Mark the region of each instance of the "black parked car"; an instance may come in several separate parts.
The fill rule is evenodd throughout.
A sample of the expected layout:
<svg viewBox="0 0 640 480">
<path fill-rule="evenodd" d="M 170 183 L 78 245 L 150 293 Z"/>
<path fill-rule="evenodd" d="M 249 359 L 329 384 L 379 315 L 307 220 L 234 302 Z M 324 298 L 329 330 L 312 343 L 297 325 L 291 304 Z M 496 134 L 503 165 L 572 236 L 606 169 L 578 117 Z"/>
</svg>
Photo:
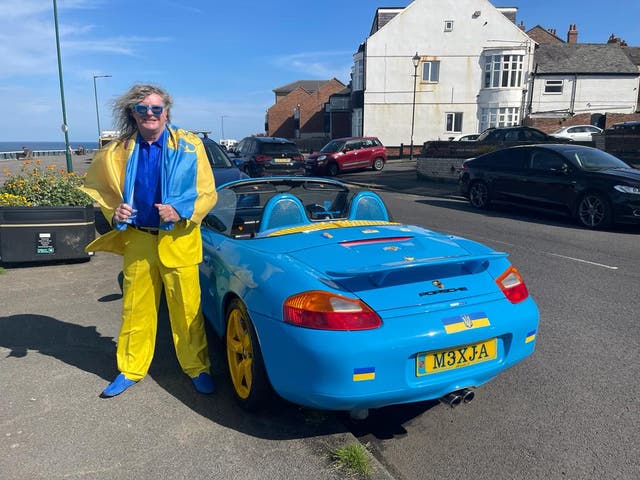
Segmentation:
<svg viewBox="0 0 640 480">
<path fill-rule="evenodd" d="M 577 145 L 556 145 L 535 145 L 511 147 L 493 152 L 465 161 L 460 172 L 459 183 L 461 193 L 468 198 L 472 206 L 481 209 L 487 208 L 493 203 L 509 203 L 533 209 L 560 212 L 574 217 L 584 226 L 590 228 L 603 228 L 614 222 L 625 223 L 640 223 L 640 170 L 631 167 L 616 157 L 598 149 Z"/>
<path fill-rule="evenodd" d="M 571 141 L 570 139 L 563 139 L 554 137 L 532 127 L 520 126 L 515 126 L 511 127 L 496 127 L 485 130 L 481 133 L 475 141 L 478 144 L 486 143 L 489 144 L 504 144 L 504 143 L 516 145 L 521 144 L 546 143 L 567 143 Z"/>
<path fill-rule="evenodd" d="M 249 177 L 244 172 L 240 171 L 235 162 L 231 160 L 227 153 L 218 143 L 211 139 L 206 134 L 202 135 L 203 132 L 193 132 L 199 134 L 205 148 L 209 162 L 212 168 L 216 185 L 217 186 L 233 181 Z"/>
<path fill-rule="evenodd" d="M 235 153 L 242 161 L 241 168 L 251 177 L 256 177 L 280 175 L 305 175 L 305 166 L 304 157 L 295 143 L 289 140 L 277 137 L 246 137 L 239 143 Z"/>
</svg>

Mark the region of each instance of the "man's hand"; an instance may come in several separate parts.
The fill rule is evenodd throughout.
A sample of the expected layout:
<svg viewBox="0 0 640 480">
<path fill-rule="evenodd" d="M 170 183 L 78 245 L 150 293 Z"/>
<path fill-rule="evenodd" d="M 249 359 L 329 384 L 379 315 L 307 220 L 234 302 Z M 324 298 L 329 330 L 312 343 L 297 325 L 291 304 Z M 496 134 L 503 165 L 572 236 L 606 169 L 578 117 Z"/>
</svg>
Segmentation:
<svg viewBox="0 0 640 480">
<path fill-rule="evenodd" d="M 165 204 L 154 204 L 155 207 L 158 208 L 160 218 L 162 222 L 172 222 L 174 223 L 180 221 L 180 217 L 176 211 L 171 205 Z"/>
<path fill-rule="evenodd" d="M 113 218 L 115 223 L 125 222 L 130 217 L 135 213 L 131 206 L 125 203 L 122 203 L 115 209 Z"/>
</svg>

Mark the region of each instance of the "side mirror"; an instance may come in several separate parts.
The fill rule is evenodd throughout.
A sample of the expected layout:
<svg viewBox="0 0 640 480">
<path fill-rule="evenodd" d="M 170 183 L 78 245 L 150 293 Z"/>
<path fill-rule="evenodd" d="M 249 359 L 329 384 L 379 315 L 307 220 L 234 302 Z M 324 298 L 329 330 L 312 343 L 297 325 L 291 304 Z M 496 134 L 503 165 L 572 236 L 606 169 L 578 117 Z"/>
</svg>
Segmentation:
<svg viewBox="0 0 640 480">
<path fill-rule="evenodd" d="M 241 168 L 244 162 L 243 161 L 241 158 L 236 157 L 232 159 L 232 160 L 234 164 L 237 168 Z"/>
</svg>

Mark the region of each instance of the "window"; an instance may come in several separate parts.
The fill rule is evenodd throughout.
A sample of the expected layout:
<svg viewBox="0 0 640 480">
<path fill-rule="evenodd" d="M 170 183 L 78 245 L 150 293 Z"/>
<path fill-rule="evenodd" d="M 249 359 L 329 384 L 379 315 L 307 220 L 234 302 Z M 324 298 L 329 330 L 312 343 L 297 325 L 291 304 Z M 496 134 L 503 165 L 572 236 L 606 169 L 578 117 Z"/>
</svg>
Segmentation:
<svg viewBox="0 0 640 480">
<path fill-rule="evenodd" d="M 523 55 L 487 55 L 485 60 L 484 79 L 484 88 L 517 87 L 522 87 L 523 69 Z"/>
<path fill-rule="evenodd" d="M 451 20 L 446 20 L 444 23 L 444 31 L 447 32 L 452 31 L 453 29 L 453 21 Z"/>
<path fill-rule="evenodd" d="M 519 125 L 519 107 L 499 107 L 497 108 L 481 108 L 481 115 L 480 130 L 483 131 L 490 127 L 498 127 Z"/>
<path fill-rule="evenodd" d="M 456 112 L 454 113 L 446 113 L 446 122 L 445 132 L 462 132 L 462 120 L 463 116 L 462 112 Z"/>
<path fill-rule="evenodd" d="M 437 83 L 439 80 L 439 69 L 440 61 L 426 61 L 422 63 L 422 82 L 428 82 Z"/>
<path fill-rule="evenodd" d="M 364 90 L 364 75 L 363 60 L 360 56 L 360 58 L 355 59 L 354 64 L 352 68 L 352 87 L 353 91 L 359 91 Z"/>
<path fill-rule="evenodd" d="M 563 80 L 546 80 L 545 82 L 545 86 L 544 93 L 547 94 L 562 94 L 563 88 Z"/>
</svg>

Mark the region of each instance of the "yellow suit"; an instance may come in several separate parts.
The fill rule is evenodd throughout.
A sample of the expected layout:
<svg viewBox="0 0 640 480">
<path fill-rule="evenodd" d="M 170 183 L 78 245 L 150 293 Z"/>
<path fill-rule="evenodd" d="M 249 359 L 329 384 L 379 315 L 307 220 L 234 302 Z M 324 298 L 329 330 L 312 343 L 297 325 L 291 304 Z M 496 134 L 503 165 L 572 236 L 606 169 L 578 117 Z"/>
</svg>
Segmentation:
<svg viewBox="0 0 640 480">
<path fill-rule="evenodd" d="M 117 346 L 118 369 L 130 380 L 137 381 L 146 376 L 153 357 L 157 327 L 157 315 L 163 284 L 167 302 L 176 353 L 182 369 L 191 379 L 203 372 L 209 373 L 210 365 L 200 301 L 198 266 L 202 259 L 202 243 L 199 225 L 203 218 L 215 204 L 217 197 L 213 175 L 202 143 L 198 137 L 190 132 L 167 125 L 168 133 L 163 151 L 162 168 L 162 202 L 172 205 L 181 216 L 190 215 L 173 225 L 163 225 L 156 236 L 121 224 L 86 247 L 86 251 L 105 251 L 123 255 L 123 300 L 122 323 Z M 131 184 L 132 162 L 137 162 L 136 136 L 112 142 L 95 154 L 82 189 L 98 202 L 106 218 L 111 219 L 116 208 L 123 202 L 131 204 L 132 192 L 127 192 L 127 185 Z"/>
</svg>

